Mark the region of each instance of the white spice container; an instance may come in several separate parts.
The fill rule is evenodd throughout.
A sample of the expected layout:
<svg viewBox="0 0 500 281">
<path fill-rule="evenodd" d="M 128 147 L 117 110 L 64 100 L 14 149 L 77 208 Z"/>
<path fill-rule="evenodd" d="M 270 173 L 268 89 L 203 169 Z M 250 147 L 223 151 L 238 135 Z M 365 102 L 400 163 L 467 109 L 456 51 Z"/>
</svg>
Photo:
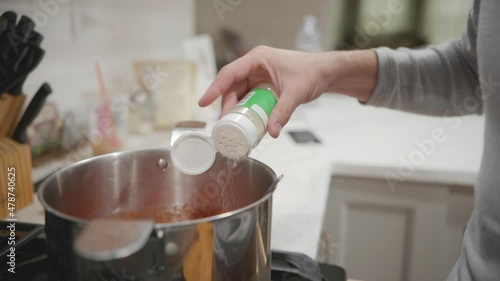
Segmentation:
<svg viewBox="0 0 500 281">
<path fill-rule="evenodd" d="M 256 147 L 266 133 L 267 124 L 271 113 L 277 102 L 277 96 L 271 84 L 260 84 L 252 90 L 227 114 L 213 127 L 212 134 L 213 142 L 216 150 L 224 156 L 228 158 L 238 160 L 248 156 L 251 151 Z"/>
</svg>

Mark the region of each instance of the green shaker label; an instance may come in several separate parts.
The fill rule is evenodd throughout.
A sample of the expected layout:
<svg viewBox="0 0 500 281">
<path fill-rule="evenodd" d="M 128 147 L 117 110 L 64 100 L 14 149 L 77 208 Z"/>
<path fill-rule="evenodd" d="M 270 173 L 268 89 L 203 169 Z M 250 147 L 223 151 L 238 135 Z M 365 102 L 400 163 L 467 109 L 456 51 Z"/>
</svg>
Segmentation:
<svg viewBox="0 0 500 281">
<path fill-rule="evenodd" d="M 238 104 L 239 105 L 246 107 L 256 112 L 261 118 L 266 125 L 268 120 L 270 116 L 272 110 L 275 106 L 277 104 L 277 100 L 274 95 L 272 91 L 265 89 L 260 88 L 256 88 L 247 94 Z"/>
</svg>

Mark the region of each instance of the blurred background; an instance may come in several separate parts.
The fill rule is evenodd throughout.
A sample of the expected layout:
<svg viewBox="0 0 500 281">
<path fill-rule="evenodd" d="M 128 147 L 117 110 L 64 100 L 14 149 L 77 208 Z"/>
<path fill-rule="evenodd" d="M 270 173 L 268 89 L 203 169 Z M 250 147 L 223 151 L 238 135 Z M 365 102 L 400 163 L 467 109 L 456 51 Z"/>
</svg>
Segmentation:
<svg viewBox="0 0 500 281">
<path fill-rule="evenodd" d="M 97 60 L 101 63 L 108 88 L 132 89 L 136 83 L 132 65 L 134 61 L 143 60 L 184 58 L 183 41 L 198 34 L 209 34 L 212 38 L 218 67 L 260 44 L 281 48 L 297 49 L 297 37 L 306 24 L 312 24 L 312 34 L 318 34 L 321 50 L 368 48 L 384 45 L 392 47 L 403 46 L 411 47 L 437 43 L 461 35 L 472 0 L 444 0 L 440 1 L 422 0 L 409 1 L 373 0 L 313 0 L 309 1 L 221 0 L 214 1 L 192 0 L 148 0 L 144 1 L 122 0 L 99 1 L 95 0 L 3 0 L 0 7 L 3 11 L 12 10 L 31 16 L 40 32 L 45 38 L 43 45 L 47 55 L 25 85 L 27 92 L 33 92 L 42 79 L 51 81 L 54 92 L 52 98 L 62 110 L 72 109 L 81 104 L 82 91 L 95 89 L 96 84 L 93 63 Z M 399 4 L 398 13 L 388 12 L 392 1 Z M 308 15 L 313 16 L 312 22 L 303 23 Z M 355 42 L 356 34 L 360 38 Z"/>
<path fill-rule="evenodd" d="M 233 1 L 240 3 L 241 8 L 228 9 L 220 18 L 211 1 L 196 1 L 196 33 L 209 33 L 215 38 L 217 54 L 219 58 L 223 56 L 223 30 L 231 30 L 239 34 L 249 48 L 261 44 L 284 48 L 293 49 L 297 47 L 296 41 L 298 32 L 304 25 L 304 17 L 311 15 L 317 19 L 316 26 L 320 35 L 322 50 L 361 48 L 368 48 L 382 46 L 397 47 L 401 46 L 412 47 L 441 42 L 448 39 L 460 36 L 464 28 L 472 0 L 448 0 L 440 1 L 420 0 L 416 1 L 364 0 L 356 0 L 346 1 L 340 0 L 326 1 L 318 0 L 310 1 L 290 0 L 285 4 L 281 1 L 271 1 L 258 0 L 254 1 Z M 356 35 L 363 39 L 355 42 Z M 398 8 L 391 9 L 391 4 Z"/>
</svg>

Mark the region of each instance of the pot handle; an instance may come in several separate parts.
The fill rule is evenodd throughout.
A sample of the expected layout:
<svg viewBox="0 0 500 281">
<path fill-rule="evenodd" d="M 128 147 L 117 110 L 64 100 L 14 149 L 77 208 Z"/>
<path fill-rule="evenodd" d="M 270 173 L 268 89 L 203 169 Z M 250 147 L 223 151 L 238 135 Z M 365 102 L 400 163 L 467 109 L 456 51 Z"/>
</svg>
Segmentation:
<svg viewBox="0 0 500 281">
<path fill-rule="evenodd" d="M 270 193 L 272 193 L 276 190 L 278 183 L 282 180 L 283 176 L 283 174 L 281 174 L 281 175 L 277 177 L 274 181 L 269 187 L 265 194 L 266 195 Z"/>
<path fill-rule="evenodd" d="M 150 220 L 126 220 L 104 219 L 96 219 L 89 222 L 78 235 L 73 244 L 73 249 L 75 253 L 83 258 L 94 261 L 107 261 L 127 257 L 143 248 L 147 242 L 151 234 L 154 227 L 154 221 Z"/>
</svg>

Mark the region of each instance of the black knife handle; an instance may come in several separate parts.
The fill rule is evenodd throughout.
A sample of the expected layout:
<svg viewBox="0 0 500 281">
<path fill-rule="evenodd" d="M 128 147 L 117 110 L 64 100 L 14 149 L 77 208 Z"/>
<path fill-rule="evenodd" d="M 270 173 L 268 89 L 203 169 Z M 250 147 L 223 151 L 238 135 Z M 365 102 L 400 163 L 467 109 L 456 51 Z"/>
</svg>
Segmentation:
<svg viewBox="0 0 500 281">
<path fill-rule="evenodd" d="M 41 34 L 35 31 L 33 31 L 30 36 L 29 39 L 29 43 L 34 45 L 39 47 L 44 38 Z"/>
<path fill-rule="evenodd" d="M 7 29 L 8 25 L 8 20 L 2 17 L 0 17 L 0 34 L 4 34 L 2 33 Z"/>
<path fill-rule="evenodd" d="M 26 110 L 18 124 L 12 136 L 12 139 L 18 142 L 23 144 L 27 143 L 26 129 L 33 121 L 42 109 L 44 104 L 47 97 L 52 91 L 52 90 L 48 83 L 44 83 L 37 92 L 29 104 Z"/>
<path fill-rule="evenodd" d="M 35 27 L 35 23 L 29 18 L 23 15 L 19 21 L 16 27 L 16 33 L 24 38 L 29 38 Z"/>
<path fill-rule="evenodd" d="M 16 24 L 17 18 L 17 14 L 15 12 L 11 11 L 7 11 L 3 13 L 1 17 L 6 18 L 8 22 L 10 25 L 15 26 Z"/>
<path fill-rule="evenodd" d="M 25 75 L 25 76 L 14 84 L 8 90 L 7 88 L 7 92 L 13 96 L 18 96 L 22 94 L 22 87 L 24 84 L 27 77 L 27 75 Z"/>
<path fill-rule="evenodd" d="M 33 71 L 38 65 L 42 59 L 45 53 L 44 50 L 37 46 L 31 46 L 28 51 L 30 52 L 21 61 L 16 64 L 25 68 L 23 69 L 19 69 L 16 75 L 19 79 L 13 83 L 9 84 L 9 85 L 5 91 L 6 91 L 12 95 L 16 96 L 22 94 L 22 87 L 29 73 Z"/>
</svg>

